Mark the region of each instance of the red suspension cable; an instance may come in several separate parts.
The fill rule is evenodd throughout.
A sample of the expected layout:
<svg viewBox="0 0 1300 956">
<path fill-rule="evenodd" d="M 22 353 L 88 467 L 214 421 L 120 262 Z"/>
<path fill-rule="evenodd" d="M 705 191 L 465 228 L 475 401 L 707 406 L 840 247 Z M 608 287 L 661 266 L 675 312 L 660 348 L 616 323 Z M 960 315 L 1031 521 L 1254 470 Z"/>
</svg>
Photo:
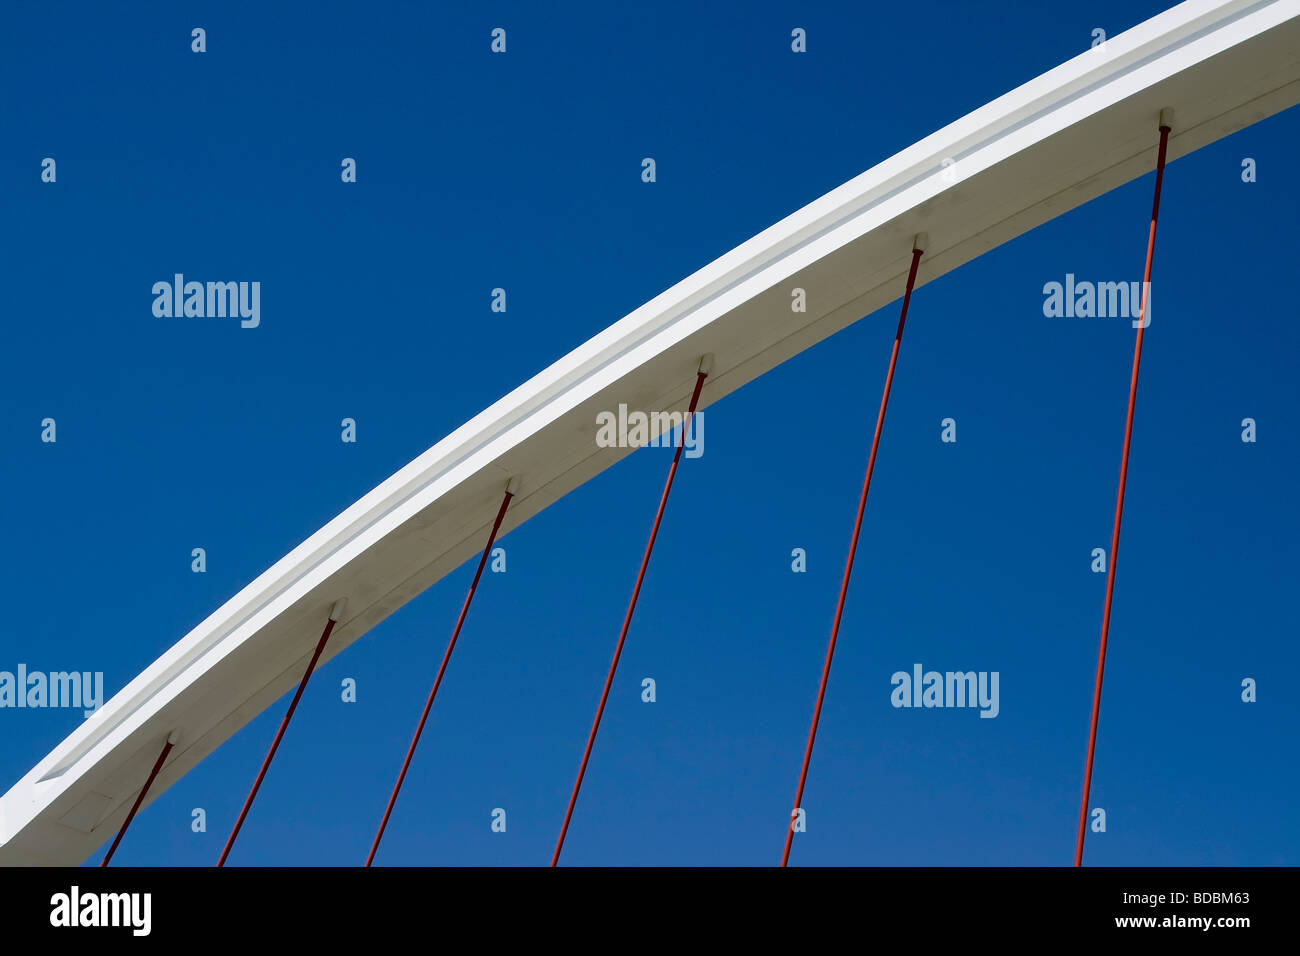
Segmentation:
<svg viewBox="0 0 1300 956">
<path fill-rule="evenodd" d="M 1170 126 L 1161 124 L 1153 202 L 1144 272 L 1143 291 L 1133 358 L 1123 448 L 1121 460 L 1102 622 L 1088 745 L 1076 842 L 1074 866 L 1081 867 L 1085 836 L 1105 661 L 1118 554 L 1118 550 L 1142 347 L 1145 328 L 1160 199 Z"/>
<path fill-rule="evenodd" d="M 279 745 L 336 622 L 332 611 L 331 616 L 326 625 L 290 705 L 284 717 L 231 833 L 216 866 L 223 867 L 261 785 Z"/>
<path fill-rule="evenodd" d="M 871 480 L 877 455 L 906 318 L 922 252 L 914 248 L 899 320 L 877 419 L 874 435 L 850 544 L 833 624 L 806 746 L 793 810 L 787 825 L 787 831 L 781 863 L 782 868 L 788 864 L 794 832 L 795 817 L 801 806 L 810 762 L 849 584 Z"/>
<path fill-rule="evenodd" d="M 642 584 L 665 510 L 668 498 L 707 373 L 702 370 L 698 373 L 688 411 L 682 425 L 682 439 L 675 452 L 641 564 L 591 730 L 586 745 L 579 770 L 551 862 L 552 867 L 557 866 L 569 825 L 624 644 Z"/>
<path fill-rule="evenodd" d="M 444 654 L 433 685 L 422 713 L 365 864 L 366 868 L 371 866 L 413 757 L 459 635 L 505 514 L 513 495 L 507 491 L 502 502 L 449 642 Z"/>
<path fill-rule="evenodd" d="M 116 850 L 162 767 L 173 746 L 170 736 L 167 740 L 120 830 L 100 865 L 101 867 L 107 867 Z"/>
</svg>

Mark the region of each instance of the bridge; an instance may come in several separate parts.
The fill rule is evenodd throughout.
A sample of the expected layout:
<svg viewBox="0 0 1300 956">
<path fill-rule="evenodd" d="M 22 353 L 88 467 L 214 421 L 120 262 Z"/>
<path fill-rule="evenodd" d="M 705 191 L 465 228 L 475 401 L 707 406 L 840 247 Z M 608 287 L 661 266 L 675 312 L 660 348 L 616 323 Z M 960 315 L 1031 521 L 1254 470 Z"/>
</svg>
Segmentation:
<svg viewBox="0 0 1300 956">
<path fill-rule="evenodd" d="M 112 835 L 243 726 L 294 687 L 298 689 L 221 858 L 223 863 L 313 670 L 498 539 L 632 452 L 596 442 L 597 413 L 622 405 L 645 412 L 702 409 L 900 296 L 904 301 L 870 459 L 874 463 L 907 308 L 922 308 L 924 285 L 1035 227 L 1300 101 L 1300 0 L 1189 0 L 1043 74 L 892 156 L 750 239 L 637 309 L 497 401 L 373 489 L 242 589 L 129 683 L 0 798 L 0 865 L 79 865 Z M 1114 563 L 1112 558 L 1092 723 L 1095 735 Z M 572 817 L 599 721 L 598 711 L 563 825 Z M 816 728 L 814 716 L 792 816 L 798 815 Z M 672 518 L 667 503 L 676 458 L 653 526 Z M 791 290 L 807 290 L 807 312 L 791 312 Z M 1130 404 L 1130 428 L 1142 331 L 1138 328 Z M 618 640 L 620 649 L 633 619 L 634 597 Z M 833 633 L 818 699 L 820 705 L 834 645 Z M 437 678 L 449 665 L 459 622 Z M 870 464 L 857 519 L 867 500 Z M 653 534 L 639 572 L 652 557 Z M 1075 862 L 1083 855 L 1081 825 Z"/>
</svg>

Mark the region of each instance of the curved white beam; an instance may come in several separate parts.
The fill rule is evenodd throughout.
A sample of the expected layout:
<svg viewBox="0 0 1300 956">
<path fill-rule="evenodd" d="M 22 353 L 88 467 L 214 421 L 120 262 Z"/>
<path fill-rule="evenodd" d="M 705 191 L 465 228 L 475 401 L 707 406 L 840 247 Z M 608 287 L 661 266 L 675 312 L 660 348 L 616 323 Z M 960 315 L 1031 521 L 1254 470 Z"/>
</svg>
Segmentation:
<svg viewBox="0 0 1300 956">
<path fill-rule="evenodd" d="M 904 150 L 786 218 L 648 302 L 501 399 L 378 486 L 254 580 L 140 674 L 0 798 L 0 864 L 75 864 L 84 861 L 121 823 L 170 732 L 180 740 L 148 796 L 152 800 L 299 680 L 332 604 L 346 597 L 347 617 L 335 630 L 324 656 L 330 658 L 476 552 L 487 534 L 508 479 L 518 477 L 521 488 L 501 530 L 506 533 L 621 458 L 628 450 L 596 447 L 596 413 L 619 405 L 649 411 L 681 407 L 690 392 L 700 355 L 713 352 L 717 364 L 702 393 L 701 408 L 901 295 L 914 233 L 929 233 L 918 286 L 1046 221 L 1153 169 L 1160 109 L 1174 108 L 1171 161 L 1300 101 L 1300 0 L 1189 0 L 1036 78 Z M 808 312 L 790 312 L 790 288 L 808 289 Z"/>
</svg>

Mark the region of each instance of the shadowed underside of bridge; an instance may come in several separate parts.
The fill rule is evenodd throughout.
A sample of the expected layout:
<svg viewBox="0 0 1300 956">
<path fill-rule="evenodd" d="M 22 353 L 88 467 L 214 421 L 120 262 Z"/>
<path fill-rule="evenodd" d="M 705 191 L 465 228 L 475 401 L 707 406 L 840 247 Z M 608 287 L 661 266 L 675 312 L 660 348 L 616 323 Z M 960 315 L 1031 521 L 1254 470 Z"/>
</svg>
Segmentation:
<svg viewBox="0 0 1300 956">
<path fill-rule="evenodd" d="M 1190 0 L 1061 65 L 936 132 L 804 207 L 656 297 L 502 398 L 378 486 L 250 583 L 127 685 L 0 798 L 0 865 L 80 864 L 132 815 L 303 678 L 310 660 L 326 661 L 480 550 L 497 520 L 503 536 L 631 451 L 596 446 L 597 413 L 620 405 L 647 412 L 683 408 L 696 389 L 701 409 L 850 324 L 901 297 L 912 266 L 914 236 L 929 237 L 913 281 L 916 287 L 1156 167 L 1159 117 L 1172 116 L 1167 148 L 1169 162 L 1300 102 L 1300 0 Z M 807 290 L 807 313 L 791 312 L 790 289 Z M 698 375 L 703 355 L 713 356 L 707 379 Z M 320 629 L 332 615 L 337 618 L 325 643 Z M 509 510 L 501 503 L 510 482 Z"/>
</svg>

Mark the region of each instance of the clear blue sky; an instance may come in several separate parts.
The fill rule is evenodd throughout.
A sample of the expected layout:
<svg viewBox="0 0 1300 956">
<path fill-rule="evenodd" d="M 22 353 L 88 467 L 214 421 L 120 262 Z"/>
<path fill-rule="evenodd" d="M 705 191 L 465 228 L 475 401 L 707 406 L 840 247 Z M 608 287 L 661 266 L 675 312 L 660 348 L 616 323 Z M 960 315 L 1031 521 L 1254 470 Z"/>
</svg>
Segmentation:
<svg viewBox="0 0 1300 956">
<path fill-rule="evenodd" d="M 7 5 L 0 14 L 0 215 L 5 309 L 0 328 L 0 562 L 7 598 L 0 622 L 0 669 L 103 670 L 110 695 L 302 539 L 475 413 L 645 301 L 784 216 L 954 119 L 1089 47 L 1095 26 L 1113 35 L 1160 11 L 1162 2 L 1019 4 L 1013 17 L 999 4 L 496 5 L 470 12 L 422 3 Z M 1153 176 L 1146 176 L 924 287 L 914 302 L 804 805 L 810 818 L 791 859 L 798 864 L 1068 864 L 1072 851 L 1104 588 L 1090 551 L 1108 546 L 1134 332 L 1125 320 L 1044 318 L 1042 285 L 1055 279 L 1140 280 Z M 1109 825 L 1088 843 L 1089 864 L 1299 864 L 1295 602 L 1300 516 L 1297 500 L 1296 113 L 1292 110 L 1170 164 L 1156 254 L 1156 318 L 1147 334 L 1093 794 Z M 775 864 L 779 859 L 896 317 L 894 303 L 708 409 L 705 454 L 682 467 L 565 849 L 566 864 Z M 381 864 L 542 864 L 548 862 L 671 453 L 643 449 L 506 537 L 508 573 L 486 576 L 379 856 Z M 401 610 L 316 674 L 229 862 L 245 865 L 362 863 L 473 569 L 465 566 Z M 287 703 L 287 696 L 236 735 L 140 816 L 114 861 L 123 865 L 213 864 Z M 262 282 L 261 324 L 153 317 L 151 285 L 173 275 Z M 999 671 L 1000 715 L 890 707 L 890 675 L 918 663 L 939 670 Z M 79 711 L 0 710 L 0 789 L 7 788 L 79 724 Z M 357 158 L 358 183 L 340 183 L 341 158 Z M 491 55 L 489 31 L 507 29 L 508 53 Z M 958 443 L 939 442 L 942 418 L 957 419 Z M 189 52 L 194 26 L 206 28 L 208 53 Z M 808 53 L 790 52 L 792 28 L 807 29 Z M 508 312 L 489 311 L 492 288 L 508 290 Z M 358 442 L 340 442 L 341 418 L 358 421 Z M 57 419 L 57 444 L 40 442 L 42 418 Z M 190 572 L 193 547 L 207 549 L 207 573 Z M 1258 680 L 1258 703 L 1240 701 L 1244 677 Z M 1241 182 L 1242 158 L 1258 160 L 1258 182 Z M 791 573 L 794 547 L 807 549 L 808 573 Z M 57 183 L 39 181 L 45 156 L 57 159 Z M 1258 442 L 1239 440 L 1244 417 L 1258 421 Z M 345 677 L 358 681 L 358 703 L 340 701 Z M 657 183 L 640 181 L 645 156 L 657 159 Z M 645 676 L 657 680 L 657 703 L 640 701 Z M 495 807 L 507 810 L 507 833 L 490 832 Z M 194 807 L 206 810 L 207 833 L 190 831 Z"/>
</svg>

